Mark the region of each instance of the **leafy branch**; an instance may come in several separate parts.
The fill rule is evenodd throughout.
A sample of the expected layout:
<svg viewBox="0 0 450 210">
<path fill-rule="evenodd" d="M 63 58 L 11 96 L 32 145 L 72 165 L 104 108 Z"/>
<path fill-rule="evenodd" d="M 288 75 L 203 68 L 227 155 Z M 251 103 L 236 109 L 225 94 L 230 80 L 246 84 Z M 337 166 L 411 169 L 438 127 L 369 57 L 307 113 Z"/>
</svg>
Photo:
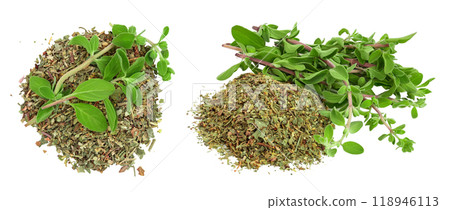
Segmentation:
<svg viewBox="0 0 450 210">
<path fill-rule="evenodd" d="M 160 75 L 164 81 L 170 80 L 174 71 L 169 67 L 167 43 L 163 40 L 168 34 L 169 28 L 165 27 L 158 43 L 154 43 L 142 36 L 143 32 L 137 34 L 134 26 L 127 27 L 123 25 L 116 24 L 112 26 L 112 32 L 113 38 L 111 43 L 99 51 L 99 36 L 93 35 L 89 41 L 87 37 L 80 35 L 72 38 L 68 44 L 82 46 L 89 53 L 90 57 L 80 65 L 70 70 L 60 77 L 56 84 L 53 88 L 49 81 L 43 78 L 35 76 L 31 76 L 29 80 L 30 89 L 39 96 L 48 100 L 39 110 L 35 118 L 34 118 L 27 123 L 39 123 L 45 120 L 51 116 L 55 110 L 55 106 L 63 103 L 67 103 L 74 108 L 78 121 L 84 126 L 92 131 L 103 132 L 107 130 L 109 124 L 110 131 L 115 133 L 118 124 L 116 111 L 112 103 L 109 98 L 116 90 L 115 85 L 119 86 L 122 91 L 126 96 L 127 100 L 127 111 L 130 112 L 133 104 L 139 107 L 142 103 L 143 99 L 141 91 L 137 84 L 145 80 L 144 66 L 146 64 Z M 87 67 L 94 64 L 97 67 L 103 78 L 95 78 L 87 80 L 79 84 L 77 88 L 70 94 L 70 90 L 63 91 L 63 84 L 70 77 L 75 75 Z M 134 47 L 140 48 L 148 43 L 151 45 L 151 49 L 147 52 L 145 56 L 133 59 L 133 63 L 128 59 L 126 50 Z M 91 104 L 83 103 L 70 103 L 69 101 L 75 98 L 87 102 L 93 102 L 102 101 L 105 106 L 108 122 L 101 110 Z M 113 56 L 103 56 L 112 49 L 117 49 Z M 159 60 L 156 69 L 154 63 L 157 59 Z"/>
<path fill-rule="evenodd" d="M 334 37 L 327 41 L 318 38 L 311 44 L 305 44 L 295 37 L 300 33 L 295 24 L 292 30 L 279 30 L 276 25 L 266 24 L 252 27 L 256 32 L 251 31 L 241 26 L 234 26 L 231 31 L 234 41 L 221 46 L 230 49 L 240 51 L 235 55 L 243 60 L 222 73 L 217 77 L 218 81 L 227 79 L 239 69 L 245 70 L 249 68 L 254 72 L 268 75 L 277 81 L 294 83 L 300 87 L 311 85 L 323 99 L 329 110 L 322 110 L 321 114 L 330 118 L 334 125 L 344 127 L 343 134 L 338 140 L 333 140 L 334 126 L 329 125 L 325 129 L 323 136 L 314 136 L 315 140 L 325 146 L 325 152 L 330 156 L 334 156 L 338 147 L 342 146 L 345 151 L 352 154 L 361 154 L 364 150 L 361 145 L 353 141 L 344 141 L 349 135 L 358 132 L 365 124 L 372 131 L 378 124 L 384 124 L 388 129 L 390 133 L 380 136 L 379 140 L 389 137 L 389 142 L 395 144 L 405 152 L 412 152 L 414 142 L 406 137 L 398 136 L 405 133 L 403 124 L 393 129 L 392 125 L 396 123 L 394 119 L 388 118 L 379 109 L 385 107 L 402 108 L 411 107 L 411 117 L 417 118 L 417 109 L 425 106 L 425 95 L 432 92 L 426 87 L 434 78 L 428 80 L 422 83 L 423 76 L 418 70 L 395 63 L 395 45 L 405 43 L 413 37 L 415 33 L 399 38 L 391 38 L 385 33 L 378 42 L 374 40 L 374 34 L 368 37 L 361 35 L 355 31 L 351 33 L 346 29 L 339 30 L 339 35 L 347 34 L 346 38 Z M 377 94 L 374 92 L 373 87 L 380 87 L 386 91 Z M 354 121 L 353 117 L 364 117 L 364 121 Z M 266 46 L 270 42 L 274 40 L 274 46 Z M 372 113 L 372 108 L 377 113 Z M 260 65 L 264 66 L 261 70 Z"/>
</svg>

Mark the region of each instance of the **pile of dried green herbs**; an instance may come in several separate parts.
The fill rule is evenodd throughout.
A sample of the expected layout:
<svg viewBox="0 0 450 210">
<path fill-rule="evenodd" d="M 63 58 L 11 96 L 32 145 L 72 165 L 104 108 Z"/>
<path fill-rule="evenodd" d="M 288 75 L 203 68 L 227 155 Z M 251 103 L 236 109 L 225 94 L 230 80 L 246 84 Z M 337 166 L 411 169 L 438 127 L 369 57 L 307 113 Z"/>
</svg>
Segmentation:
<svg viewBox="0 0 450 210">
<path fill-rule="evenodd" d="M 218 76 L 217 80 L 224 80 L 228 78 L 239 69 L 245 70 L 250 69 L 255 73 L 265 74 L 280 82 L 295 84 L 302 88 L 306 86 L 313 88 L 324 101 L 327 109 L 319 112 L 324 116 L 330 119 L 335 126 L 328 126 L 322 134 L 313 136 L 316 142 L 324 146 L 327 155 L 334 156 L 338 148 L 342 146 L 343 150 L 351 154 L 360 154 L 364 152 L 364 148 L 358 143 L 354 141 L 344 141 L 349 135 L 357 132 L 365 125 L 371 130 L 380 125 L 386 126 L 388 133 L 379 136 L 380 141 L 387 138 L 389 142 L 404 152 L 410 152 L 414 150 L 413 146 L 415 142 L 410 138 L 402 136 L 405 132 L 405 124 L 394 126 L 396 120 L 387 117 L 380 109 L 385 107 L 400 108 L 411 108 L 411 115 L 413 119 L 419 117 L 416 109 L 426 107 L 425 98 L 431 91 L 426 88 L 434 78 L 422 82 L 424 75 L 414 68 L 403 66 L 395 62 L 396 45 L 408 42 L 416 33 L 398 38 L 392 38 L 387 34 L 382 35 L 377 42 L 374 38 L 375 33 L 367 37 L 355 31 L 351 33 L 345 28 L 339 31 L 339 36 L 344 35 L 344 37 L 333 37 L 328 40 L 318 38 L 311 44 L 305 44 L 297 37 L 299 33 L 296 23 L 292 30 L 279 30 L 277 25 L 265 24 L 252 27 L 253 31 L 237 25 L 233 27 L 231 31 L 234 41 L 222 46 L 238 51 L 235 55 L 243 60 Z M 342 136 L 336 140 L 333 136 L 336 126 L 343 126 Z M 359 117 L 363 118 L 361 122 L 354 119 Z"/>
<path fill-rule="evenodd" d="M 238 168 L 258 169 L 263 165 L 269 165 L 278 167 L 283 170 L 303 169 L 312 164 L 320 162 L 324 150 L 324 146 L 316 142 L 312 136 L 322 134 L 325 127 L 331 123 L 328 118 L 320 115 L 318 111 L 324 109 L 323 105 L 318 97 L 311 91 L 303 88 L 299 91 L 295 85 L 288 85 L 277 81 L 266 75 L 249 73 L 241 75 L 228 83 L 224 89 L 213 95 L 202 95 L 202 101 L 193 113 L 197 121 L 194 128 L 198 133 L 200 142 L 210 148 L 218 151 L 222 159 L 228 159 L 229 163 Z"/>
<path fill-rule="evenodd" d="M 157 79 L 157 74 L 161 76 L 163 80 L 169 80 L 173 71 L 168 65 L 168 58 L 167 44 L 163 39 L 168 33 L 168 26 L 164 30 L 159 42 L 154 43 L 137 33 L 134 26 L 128 27 L 116 24 L 109 33 L 85 30 L 84 34 L 74 33 L 71 40 L 68 35 L 58 40 L 41 55 L 21 85 L 24 102 L 20 105 L 23 116 L 22 121 L 36 128 L 42 136 L 41 140 L 35 143 L 39 147 L 45 144 L 56 147 L 59 159 L 66 164 L 71 164 L 73 169 L 81 172 L 94 170 L 102 172 L 112 165 L 121 165 L 120 173 L 133 168 L 136 157 L 142 158 L 145 153 L 145 146 L 150 151 L 155 142 L 153 130 L 160 121 L 161 113 L 158 103 L 159 83 Z M 143 176 L 143 169 L 139 167 L 139 174 Z M 158 64 L 154 64 L 158 57 Z"/>
</svg>

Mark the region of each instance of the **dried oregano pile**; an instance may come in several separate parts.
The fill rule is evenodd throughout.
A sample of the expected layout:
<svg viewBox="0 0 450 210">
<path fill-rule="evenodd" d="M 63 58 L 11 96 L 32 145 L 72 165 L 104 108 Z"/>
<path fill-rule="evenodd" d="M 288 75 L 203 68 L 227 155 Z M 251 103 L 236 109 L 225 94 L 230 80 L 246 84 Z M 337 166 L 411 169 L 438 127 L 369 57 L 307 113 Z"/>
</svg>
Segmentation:
<svg viewBox="0 0 450 210">
<path fill-rule="evenodd" d="M 41 55 L 21 85 L 24 102 L 20 105 L 23 116 L 22 120 L 28 125 L 35 127 L 42 136 L 41 140 L 35 143 L 39 147 L 45 144 L 49 146 L 55 146 L 60 158 L 66 165 L 71 164 L 73 168 L 80 172 L 95 170 L 102 172 L 112 165 L 121 165 L 120 173 L 133 168 L 136 157 L 142 158 L 146 150 L 150 151 L 155 141 L 153 128 L 157 128 L 161 115 L 158 99 L 159 87 L 157 79 L 157 73 L 165 80 L 169 80 L 173 71 L 168 65 L 168 58 L 167 44 L 163 39 L 169 32 L 166 26 L 159 42 L 154 43 L 137 33 L 134 26 L 128 27 L 116 24 L 112 26 L 112 32 L 85 31 L 82 35 L 76 32 L 71 37 L 67 36 L 58 40 Z M 138 170 L 140 175 L 144 175 L 144 170 L 140 166 Z M 153 65 L 157 59 L 157 65 Z"/>
<path fill-rule="evenodd" d="M 320 162 L 323 153 L 324 147 L 315 141 L 313 136 L 317 134 L 321 135 L 325 127 L 331 123 L 328 118 L 321 116 L 318 111 L 324 108 L 319 98 L 312 91 L 305 89 L 298 90 L 295 85 L 284 84 L 262 74 L 250 74 L 241 75 L 228 83 L 224 89 L 212 96 L 206 95 L 202 96 L 202 101 L 194 112 L 197 121 L 194 128 L 197 132 L 202 143 L 212 149 L 217 150 L 223 159 L 229 159 L 230 163 L 236 167 L 241 168 L 257 169 L 263 165 L 269 165 L 276 166 L 283 170 L 296 169 L 302 169 L 308 165 Z"/>
</svg>

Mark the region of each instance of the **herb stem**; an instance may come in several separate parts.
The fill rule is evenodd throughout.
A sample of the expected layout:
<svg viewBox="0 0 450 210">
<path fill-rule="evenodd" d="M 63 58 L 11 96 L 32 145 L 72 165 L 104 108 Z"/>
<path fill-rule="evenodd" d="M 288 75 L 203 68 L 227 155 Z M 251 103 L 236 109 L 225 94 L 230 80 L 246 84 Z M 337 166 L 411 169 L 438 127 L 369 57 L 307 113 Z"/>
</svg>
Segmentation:
<svg viewBox="0 0 450 210">
<path fill-rule="evenodd" d="M 234 55 L 240 58 L 249 58 L 249 60 L 250 60 L 259 64 L 260 64 L 273 68 L 277 69 L 289 74 L 294 75 L 295 75 L 295 72 L 289 69 L 282 67 L 277 67 L 273 65 L 273 64 L 266 61 L 251 57 L 244 54 L 238 53 L 237 53 Z M 299 74 L 301 75 L 299 76 L 303 78 L 303 75 Z"/>
<path fill-rule="evenodd" d="M 388 129 L 390 133 L 395 135 L 394 131 L 392 129 L 389 124 L 388 124 L 384 118 L 382 113 L 381 112 L 376 106 L 372 105 L 372 108 L 376 111 L 380 118 L 380 119 L 387 128 Z M 398 139 L 398 136 L 397 137 Z"/>
<path fill-rule="evenodd" d="M 41 107 L 41 109 L 45 109 L 56 105 L 72 99 L 76 98 L 75 96 L 71 96 L 69 97 L 63 98 L 54 102 L 51 103 L 45 106 Z"/>
<path fill-rule="evenodd" d="M 150 40 L 146 38 L 146 41 L 152 46 L 152 50 L 153 49 L 157 52 L 160 59 L 165 57 L 162 56 L 162 54 L 159 48 L 158 49 L 158 44 L 153 42 Z"/>
<path fill-rule="evenodd" d="M 369 68 L 375 66 L 374 64 L 367 63 L 361 64 L 357 59 L 349 58 L 345 58 L 345 60 L 349 61 L 351 65 L 355 64 L 355 63 L 359 66 L 366 68 Z"/>
<path fill-rule="evenodd" d="M 99 52 L 91 56 L 84 62 L 80 65 L 71 70 L 63 75 L 58 81 L 55 87 L 54 93 L 57 94 L 60 90 L 65 80 L 69 78 L 71 76 L 82 70 L 88 66 L 96 59 L 110 50 L 115 46 L 113 44 L 109 44 L 108 46 L 103 49 Z"/>
</svg>

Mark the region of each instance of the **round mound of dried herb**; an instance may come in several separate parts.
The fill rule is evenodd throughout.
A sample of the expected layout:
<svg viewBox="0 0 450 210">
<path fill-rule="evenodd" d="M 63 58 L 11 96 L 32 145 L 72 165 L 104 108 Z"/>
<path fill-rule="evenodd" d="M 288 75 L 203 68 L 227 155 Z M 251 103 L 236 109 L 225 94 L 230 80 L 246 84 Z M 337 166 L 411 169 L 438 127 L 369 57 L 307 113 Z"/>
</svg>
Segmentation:
<svg viewBox="0 0 450 210">
<path fill-rule="evenodd" d="M 320 162 L 324 150 L 324 146 L 316 142 L 312 136 L 317 135 L 322 135 L 325 127 L 331 123 L 328 118 L 321 116 L 318 111 L 324 108 L 319 99 L 312 91 L 305 89 L 298 90 L 296 86 L 279 82 L 266 75 L 249 73 L 241 75 L 228 83 L 224 89 L 212 96 L 204 95 L 203 99 L 194 112 L 195 118 L 199 120 L 195 124 L 195 129 L 198 133 L 200 142 L 209 147 L 218 151 L 222 158 L 230 160 L 232 165 L 242 168 L 257 169 L 263 165 L 276 166 L 283 170 L 299 169 L 312 164 Z M 228 159 L 233 156 L 236 160 Z"/>
<path fill-rule="evenodd" d="M 134 162 L 137 156 L 142 158 L 147 147 L 149 152 L 155 142 L 153 130 L 157 126 L 161 116 L 160 109 L 157 104 L 159 89 L 157 74 L 161 76 L 163 80 L 169 80 L 173 71 L 168 65 L 167 43 L 162 39 L 169 33 L 166 27 L 159 43 L 154 43 L 137 33 L 135 26 L 112 25 L 112 32 L 85 31 L 83 35 L 75 32 L 70 40 L 68 35 L 58 40 L 41 55 L 21 85 L 24 102 L 20 104 L 23 115 L 22 121 L 36 128 L 42 136 L 41 140 L 35 143 L 39 147 L 45 144 L 49 146 L 55 146 L 58 156 L 66 165 L 71 164 L 73 168 L 80 172 L 95 170 L 101 172 L 113 165 L 121 165 L 121 173 L 130 168 L 134 168 Z M 143 169 L 139 167 L 139 174 L 143 176 Z M 154 65 L 156 58 L 159 62 Z"/>
</svg>

